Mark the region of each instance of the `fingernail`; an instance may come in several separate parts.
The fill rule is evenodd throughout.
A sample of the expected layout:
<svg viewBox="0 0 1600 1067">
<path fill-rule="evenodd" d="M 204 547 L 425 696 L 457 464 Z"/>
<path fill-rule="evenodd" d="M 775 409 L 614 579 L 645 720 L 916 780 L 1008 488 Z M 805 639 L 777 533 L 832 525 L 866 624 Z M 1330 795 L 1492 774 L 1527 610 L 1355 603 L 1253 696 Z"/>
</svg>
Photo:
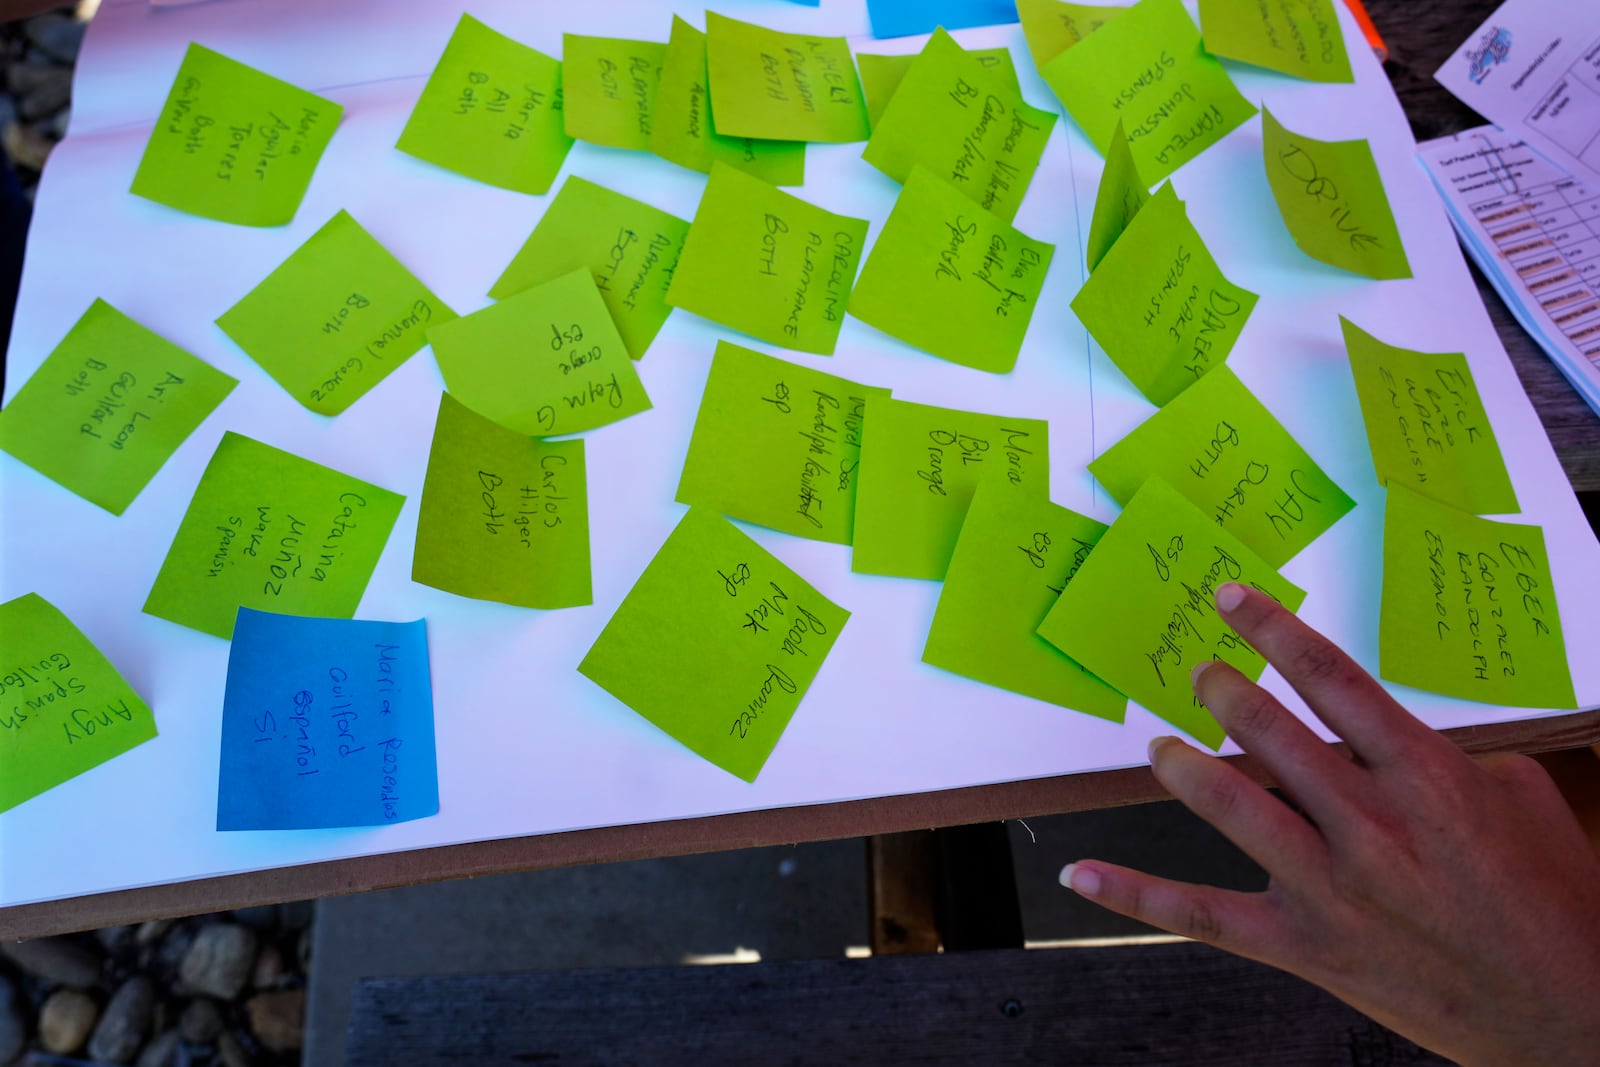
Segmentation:
<svg viewBox="0 0 1600 1067">
<path fill-rule="evenodd" d="M 1219 586 L 1215 594 L 1215 602 L 1220 612 L 1230 612 L 1239 607 L 1242 603 L 1246 596 L 1246 590 L 1241 584 L 1230 582 Z"/>
<path fill-rule="evenodd" d="M 1162 735 L 1152 738 L 1149 742 L 1147 748 L 1147 754 L 1148 758 L 1153 765 L 1157 761 L 1160 750 L 1167 744 L 1177 739 L 1170 735 Z"/>
<path fill-rule="evenodd" d="M 1101 890 L 1101 875 L 1092 869 L 1083 867 L 1075 863 L 1064 867 L 1059 875 L 1060 884 L 1087 898 L 1094 898 Z"/>
<path fill-rule="evenodd" d="M 1196 663 L 1191 672 L 1191 688 L 1197 690 L 1200 679 L 1203 674 L 1214 665 L 1215 660 L 1204 660 Z"/>
</svg>

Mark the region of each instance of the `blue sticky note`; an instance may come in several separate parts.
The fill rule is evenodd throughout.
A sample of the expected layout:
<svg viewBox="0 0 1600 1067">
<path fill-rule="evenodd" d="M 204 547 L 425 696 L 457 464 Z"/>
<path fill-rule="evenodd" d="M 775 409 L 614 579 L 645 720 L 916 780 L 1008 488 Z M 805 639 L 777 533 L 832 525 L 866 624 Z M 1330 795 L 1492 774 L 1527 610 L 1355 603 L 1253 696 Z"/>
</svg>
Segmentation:
<svg viewBox="0 0 1600 1067">
<path fill-rule="evenodd" d="M 949 30 L 971 27 L 1017 23 L 1018 17 L 1014 0 L 868 0 L 868 11 L 874 38 L 888 38 L 929 33 L 939 27 Z"/>
<path fill-rule="evenodd" d="M 240 608 L 234 630 L 225 688 L 217 824 L 217 830 L 296 829 L 384 825 L 434 815 L 439 809 L 430 671 L 424 621 L 398 623 L 281 615 Z"/>
</svg>

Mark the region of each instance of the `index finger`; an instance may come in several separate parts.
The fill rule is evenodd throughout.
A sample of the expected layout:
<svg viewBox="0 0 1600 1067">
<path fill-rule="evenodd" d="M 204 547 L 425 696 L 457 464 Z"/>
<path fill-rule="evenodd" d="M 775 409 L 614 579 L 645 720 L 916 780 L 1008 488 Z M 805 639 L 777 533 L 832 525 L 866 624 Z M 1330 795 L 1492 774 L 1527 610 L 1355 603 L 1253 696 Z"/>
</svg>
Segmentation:
<svg viewBox="0 0 1600 1067">
<path fill-rule="evenodd" d="M 1381 685 L 1332 642 L 1299 619 L 1270 596 L 1236 583 L 1227 583 L 1217 588 L 1216 601 L 1221 618 L 1273 665 L 1328 727 L 1349 744 L 1356 755 L 1367 764 L 1395 761 L 1418 747 L 1440 743 L 1440 736 L 1395 701 Z"/>
</svg>

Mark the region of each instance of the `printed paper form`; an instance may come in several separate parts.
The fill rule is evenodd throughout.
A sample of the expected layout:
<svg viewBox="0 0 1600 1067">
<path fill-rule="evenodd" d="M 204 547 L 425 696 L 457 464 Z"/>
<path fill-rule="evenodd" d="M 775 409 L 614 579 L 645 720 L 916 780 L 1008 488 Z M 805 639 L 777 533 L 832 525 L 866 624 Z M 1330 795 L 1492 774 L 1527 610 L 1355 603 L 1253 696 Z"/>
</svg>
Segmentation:
<svg viewBox="0 0 1600 1067">
<path fill-rule="evenodd" d="M 1506 131 L 1521 137 L 1552 161 L 1589 181 L 1600 181 L 1600 6 L 1589 0 L 1508 0 L 1463 43 L 1434 77 L 1452 93 Z"/>
<path fill-rule="evenodd" d="M 1600 412 L 1600 182 L 1587 185 L 1545 160 L 1524 142 L 1489 125 L 1419 145 L 1419 156 L 1445 200 L 1452 221 L 1468 249 L 1517 317 L 1594 409 Z"/>
</svg>

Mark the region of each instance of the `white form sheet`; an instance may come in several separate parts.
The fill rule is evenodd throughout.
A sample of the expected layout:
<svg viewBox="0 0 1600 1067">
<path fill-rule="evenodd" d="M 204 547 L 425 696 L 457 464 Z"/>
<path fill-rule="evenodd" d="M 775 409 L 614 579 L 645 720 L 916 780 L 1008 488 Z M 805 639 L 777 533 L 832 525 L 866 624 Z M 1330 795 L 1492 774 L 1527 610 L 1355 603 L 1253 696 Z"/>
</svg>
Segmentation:
<svg viewBox="0 0 1600 1067">
<path fill-rule="evenodd" d="M 653 409 L 587 435 L 595 604 L 547 613 L 463 599 L 410 581 L 417 507 L 442 379 L 429 351 L 418 354 L 336 419 L 306 411 L 212 323 L 339 209 L 347 209 L 452 308 L 476 310 L 549 201 L 474 184 L 392 148 L 463 6 L 462 0 L 231 0 L 154 11 L 145 0 L 107 0 L 90 30 L 78 71 L 71 134 L 53 153 L 40 187 L 8 366 L 8 390 L 16 391 L 95 297 L 102 297 L 241 381 L 120 518 L 90 505 L 8 456 L 0 456 L 0 599 L 37 590 L 79 624 L 154 709 L 161 736 L 0 816 L 0 905 L 354 856 L 485 839 L 932 790 L 1142 764 L 1148 739 L 1171 728 L 1136 706 L 1121 726 L 961 679 L 918 661 L 940 586 L 850 573 L 848 549 L 746 526 L 759 542 L 854 614 L 757 782 L 748 785 L 697 757 L 577 673 L 579 660 L 684 510 L 671 501 L 717 338 L 753 343 L 690 314 L 675 312 L 639 366 Z M 1370 138 L 1416 277 L 1375 283 L 1313 261 L 1298 250 L 1276 213 L 1263 166 L 1260 121 L 1252 120 L 1174 175 L 1174 185 L 1227 276 L 1261 295 L 1229 364 L 1358 506 L 1283 569 L 1308 595 L 1300 614 L 1376 669 L 1384 492 L 1376 481 L 1337 321 L 1341 313 L 1393 345 L 1467 353 L 1528 522 L 1544 526 L 1580 704 L 1600 705 L 1600 607 L 1597 545 L 1491 324 L 1384 73 L 1339 4 L 1356 82 L 1322 86 L 1230 63 L 1239 89 L 1295 130 L 1327 140 Z M 227 643 L 139 611 L 205 464 L 226 430 L 247 434 L 408 496 L 357 617 L 427 621 L 434 683 L 441 810 L 437 816 L 381 828 L 219 834 L 214 828 Z M 923 402 L 1049 420 L 1054 500 L 1107 521 L 1116 513 L 1085 465 L 1154 410 L 1089 340 L 1068 306 L 1083 279 L 1081 254 L 1102 162 L 1073 124 L 1057 123 L 1015 225 L 1059 246 L 1014 373 L 995 376 L 933 359 L 848 318 L 833 358 L 756 347 Z M 273 230 L 229 226 L 184 215 L 127 193 L 145 141 L 191 39 L 336 100 L 347 110 L 293 223 Z M 562 4 L 477 0 L 473 15 L 548 54 L 560 55 L 562 31 L 667 39 L 671 9 L 653 0 Z M 706 179 L 648 155 L 577 144 L 562 171 L 691 217 Z M 803 197 L 881 228 L 899 187 L 860 159 L 861 145 L 811 146 Z M 728 0 L 719 11 L 782 28 L 847 34 L 860 51 L 915 52 L 923 39 L 869 40 L 861 3 L 831 0 L 820 9 L 769 0 Z M 1441 729 L 1556 713 L 1478 704 L 1397 687 L 1400 698 Z M 1058 110 L 1015 25 L 957 32 L 967 47 L 1010 47 L 1029 101 Z M 1270 669 L 1264 684 L 1309 715 Z"/>
</svg>

